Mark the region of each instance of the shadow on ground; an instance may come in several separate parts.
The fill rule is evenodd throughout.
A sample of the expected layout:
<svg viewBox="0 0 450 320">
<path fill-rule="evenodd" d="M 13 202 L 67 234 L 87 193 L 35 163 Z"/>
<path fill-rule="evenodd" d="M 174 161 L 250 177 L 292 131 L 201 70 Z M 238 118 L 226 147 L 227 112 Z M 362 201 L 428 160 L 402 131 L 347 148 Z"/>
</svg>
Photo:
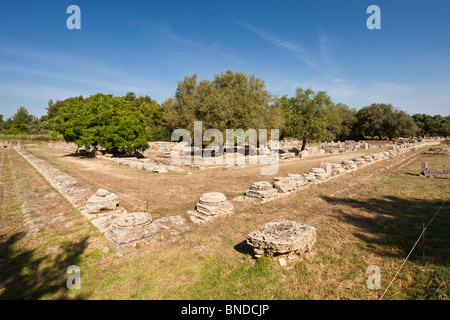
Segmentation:
<svg viewBox="0 0 450 320">
<path fill-rule="evenodd" d="M 21 232 L 11 235 L 6 241 L 0 242 L 0 289 L 4 289 L 0 294 L 0 299 L 12 299 L 17 300 L 28 299 L 35 300 L 46 297 L 54 299 L 69 299 L 66 284 L 66 279 L 71 276 L 65 272 L 70 265 L 78 265 L 80 261 L 80 256 L 86 250 L 88 237 L 85 237 L 78 242 L 64 245 L 63 252 L 54 257 L 50 257 L 47 255 L 37 257 L 35 250 L 29 250 L 20 248 L 17 244 L 26 234 Z M 87 296 L 77 297 L 81 299 L 87 298 Z"/>
<path fill-rule="evenodd" d="M 253 255 L 253 248 L 248 244 L 246 240 L 243 241 L 235 245 L 234 248 L 236 251 L 242 254 L 249 255 Z"/>
<path fill-rule="evenodd" d="M 372 198 L 363 201 L 351 198 L 341 198 L 322 196 L 322 199 L 333 205 L 338 205 L 334 211 L 336 218 L 358 228 L 354 235 L 366 242 L 377 254 L 392 255 L 393 250 L 386 250 L 380 253 L 380 246 L 387 248 L 400 248 L 406 254 L 410 251 L 421 233 L 424 225 L 426 226 L 439 209 L 438 213 L 425 232 L 425 245 L 420 241 L 409 260 L 422 260 L 423 248 L 425 248 L 425 256 L 427 261 L 431 261 L 436 264 L 448 264 L 450 251 L 450 201 L 444 203 L 444 199 L 429 201 L 421 199 L 405 199 L 394 196 L 386 196 L 378 198 Z M 355 211 L 349 208 L 360 209 Z"/>
</svg>

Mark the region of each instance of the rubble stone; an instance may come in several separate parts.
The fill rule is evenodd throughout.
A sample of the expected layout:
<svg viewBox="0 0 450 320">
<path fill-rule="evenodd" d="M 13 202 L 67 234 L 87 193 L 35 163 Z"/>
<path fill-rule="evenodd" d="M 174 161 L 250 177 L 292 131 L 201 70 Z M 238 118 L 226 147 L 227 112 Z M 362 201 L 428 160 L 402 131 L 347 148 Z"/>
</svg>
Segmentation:
<svg viewBox="0 0 450 320">
<path fill-rule="evenodd" d="M 137 243 L 152 235 L 156 234 L 159 228 L 157 224 L 152 224 L 152 219 L 151 215 L 145 212 L 136 212 L 123 215 L 115 219 L 114 220 L 110 228 L 106 231 L 105 235 L 108 240 L 116 251 L 120 251 L 123 247 L 121 246 L 132 245 L 136 246 Z"/>
<path fill-rule="evenodd" d="M 373 157 L 369 155 L 365 155 L 361 157 L 363 158 L 361 159 L 363 159 L 367 162 L 370 163 L 374 161 Z"/>
<path fill-rule="evenodd" d="M 229 202 L 224 194 L 217 192 L 213 192 L 211 193 L 207 193 L 202 196 L 199 200 L 197 207 L 197 211 L 206 215 L 210 216 L 223 214 L 227 214 L 233 211 L 233 205 Z"/>
<path fill-rule="evenodd" d="M 286 193 L 294 190 L 297 188 L 297 184 L 295 180 L 293 178 L 289 177 L 280 177 L 278 178 L 274 178 L 274 183 L 273 185 L 275 189 L 282 193 Z"/>
<path fill-rule="evenodd" d="M 258 182 L 256 182 L 251 185 L 250 189 L 246 191 L 246 195 L 256 197 L 262 199 L 272 198 L 272 197 L 276 196 L 277 192 L 277 190 L 273 188 L 273 185 L 268 182 L 262 181 Z"/>
<path fill-rule="evenodd" d="M 218 216 L 225 216 L 233 212 L 234 208 L 231 202 L 227 200 L 226 196 L 224 194 L 217 192 L 213 192 L 211 193 L 206 193 L 200 198 L 194 211 L 189 211 L 188 213 L 191 219 L 194 223 L 203 223 L 212 219 Z"/>
<path fill-rule="evenodd" d="M 344 169 L 348 170 L 352 170 L 357 168 L 357 166 L 355 162 L 350 160 L 343 160 L 341 164 Z"/>
<path fill-rule="evenodd" d="M 345 172 L 346 171 L 342 166 L 341 164 L 331 164 L 332 169 L 332 173 L 336 174 L 340 174 Z"/>
<path fill-rule="evenodd" d="M 248 235 L 246 240 L 249 245 L 258 250 L 264 250 L 267 252 L 272 252 L 275 254 L 283 254 L 293 252 L 303 253 L 311 250 L 316 240 L 316 228 L 300 223 L 281 219 L 277 219 L 259 228 Z"/>
<path fill-rule="evenodd" d="M 296 187 L 297 188 L 299 188 L 305 185 L 307 182 L 302 174 L 287 174 L 287 177 L 291 178 L 295 181 Z"/>
<path fill-rule="evenodd" d="M 356 158 L 353 158 L 352 161 L 356 163 L 357 166 L 365 165 L 366 164 L 366 160 L 363 158 L 359 158 L 360 157 Z"/>
<path fill-rule="evenodd" d="M 329 162 L 322 162 L 319 164 L 319 168 L 320 168 L 324 169 L 327 174 L 330 175 L 331 175 L 332 171 L 331 163 Z"/>
<path fill-rule="evenodd" d="M 324 170 L 326 169 L 320 168 L 311 168 L 309 172 L 310 173 L 314 174 L 314 175 L 316 179 L 322 181 L 326 179 L 331 175 Z"/>
<path fill-rule="evenodd" d="M 428 168 L 426 162 L 423 162 L 422 165 L 421 171 L 421 175 L 426 175 L 424 176 L 438 178 L 450 179 L 450 170 L 446 169 L 440 169 Z"/>
<path fill-rule="evenodd" d="M 108 191 L 104 189 L 98 189 L 96 193 L 87 200 L 86 209 L 90 214 L 97 213 L 106 210 L 114 210 L 118 207 L 119 203 L 119 198 L 115 194 Z"/>
</svg>

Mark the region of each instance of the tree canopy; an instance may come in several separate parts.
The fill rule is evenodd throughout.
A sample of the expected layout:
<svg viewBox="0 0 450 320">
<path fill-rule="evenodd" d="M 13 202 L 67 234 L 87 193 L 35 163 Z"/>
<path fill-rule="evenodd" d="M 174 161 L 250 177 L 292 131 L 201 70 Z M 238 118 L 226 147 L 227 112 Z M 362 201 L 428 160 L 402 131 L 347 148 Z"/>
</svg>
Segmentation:
<svg viewBox="0 0 450 320">
<path fill-rule="evenodd" d="M 418 128 L 419 134 L 424 137 L 427 136 L 450 136 L 450 116 L 444 117 L 440 115 L 431 116 L 426 114 L 414 114 L 412 117 Z"/>
<path fill-rule="evenodd" d="M 361 108 L 356 114 L 357 121 L 352 129 L 356 136 L 358 134 L 365 137 L 374 137 L 391 139 L 395 137 L 407 137 L 415 135 L 417 128 L 412 118 L 404 112 L 396 109 L 390 104 L 379 103 L 375 103 L 371 105 Z"/>
<path fill-rule="evenodd" d="M 95 148 L 101 146 L 112 152 L 132 152 L 138 150 L 144 150 L 148 148 L 147 137 L 145 129 L 145 118 L 138 108 L 130 101 L 111 95 L 97 94 L 85 99 L 74 99 L 69 101 L 59 109 L 57 116 L 50 120 L 54 125 L 54 130 L 62 134 L 65 140 L 69 142 L 74 142 L 79 147 L 85 147 L 88 151 L 92 145 Z"/>
<path fill-rule="evenodd" d="M 193 134 L 194 121 L 202 121 L 204 131 L 210 128 L 215 128 L 225 133 L 225 129 L 241 129 L 245 130 L 252 128 L 256 130 L 261 129 L 279 129 L 282 121 L 279 104 L 273 96 L 266 90 L 264 81 L 252 75 L 247 75 L 241 72 L 234 72 L 229 70 L 224 73 L 217 74 L 213 81 L 205 80 L 198 82 L 196 74 L 185 77 L 184 81 L 179 81 L 175 95 L 164 102 L 164 117 L 171 131 L 180 128 L 187 129 Z"/>
<path fill-rule="evenodd" d="M 285 120 L 285 124 L 283 129 L 282 136 L 297 138 L 303 140 L 302 150 L 306 147 L 307 143 L 320 141 L 333 140 L 336 135 L 340 133 L 342 119 L 338 109 L 336 108 L 331 99 L 323 90 L 316 93 L 310 88 L 305 90 L 298 88 L 294 97 L 288 98 L 286 95 L 281 98 L 283 114 Z"/>
</svg>

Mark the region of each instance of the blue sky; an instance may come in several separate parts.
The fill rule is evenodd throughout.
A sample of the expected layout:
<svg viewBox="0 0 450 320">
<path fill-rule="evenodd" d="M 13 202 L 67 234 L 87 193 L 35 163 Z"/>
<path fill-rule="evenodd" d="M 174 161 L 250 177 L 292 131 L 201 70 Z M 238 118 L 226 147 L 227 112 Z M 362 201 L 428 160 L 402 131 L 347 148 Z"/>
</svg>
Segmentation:
<svg viewBox="0 0 450 320">
<path fill-rule="evenodd" d="M 341 102 L 357 109 L 375 102 L 389 103 L 411 114 L 420 113 L 449 115 L 450 106 L 450 1 L 364 0 L 323 1 L 319 0 L 275 1 L 252 0 L 230 1 L 135 1 L 63 0 L 45 1 L 1 0 L 0 5 L 0 112 L 7 119 L 23 104 L 33 115 L 41 116 L 45 114 L 48 101 L 81 95 L 86 96 L 100 92 L 123 96 L 128 90 L 143 95 L 147 94 L 161 103 L 176 92 L 177 81 L 196 72 L 200 79 L 213 79 L 214 75 L 229 69 L 255 75 L 265 81 L 267 88 L 272 94 L 293 96 L 297 87 L 326 91 L 336 103 Z M 81 8 L 81 30 L 70 30 L 66 27 L 67 7 L 74 4 Z M 367 7 L 374 4 L 381 8 L 381 30 L 370 30 L 366 27 Z"/>
</svg>

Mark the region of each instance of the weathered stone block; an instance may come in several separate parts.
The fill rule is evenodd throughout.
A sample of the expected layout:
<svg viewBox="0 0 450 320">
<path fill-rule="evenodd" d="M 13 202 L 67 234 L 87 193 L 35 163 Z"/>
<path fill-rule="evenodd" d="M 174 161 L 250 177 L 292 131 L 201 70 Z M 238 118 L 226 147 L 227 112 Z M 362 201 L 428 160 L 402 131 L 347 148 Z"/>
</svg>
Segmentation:
<svg viewBox="0 0 450 320">
<path fill-rule="evenodd" d="M 252 232 L 247 237 L 247 243 L 257 250 L 262 250 L 272 252 L 275 254 L 283 254 L 296 251 L 300 253 L 303 253 L 311 250 L 316 240 L 316 228 L 300 223 L 281 219 L 277 219 Z"/>
<path fill-rule="evenodd" d="M 361 166 L 366 164 L 366 160 L 362 158 L 358 157 L 359 158 L 354 158 L 351 160 L 355 163 L 356 163 L 357 166 Z"/>
<path fill-rule="evenodd" d="M 225 216 L 233 212 L 234 208 L 230 201 L 229 202 L 224 194 L 217 192 L 213 192 L 204 194 L 199 200 L 196 207 L 194 211 L 189 211 L 190 219 L 195 223 L 203 223 L 212 219 L 219 216 Z"/>
<path fill-rule="evenodd" d="M 310 155 L 309 151 L 305 150 L 304 150 L 300 152 L 299 153 L 299 157 L 304 158 L 306 158 L 310 156 Z"/>
<path fill-rule="evenodd" d="M 330 162 L 322 162 L 319 164 L 319 168 L 320 168 L 324 169 L 326 173 L 330 175 L 332 172 L 332 167 Z"/>
<path fill-rule="evenodd" d="M 126 214 L 115 219 L 114 220 L 110 228 L 106 231 L 105 235 L 108 240 L 116 251 L 120 251 L 124 247 L 134 245 L 157 233 L 160 228 L 157 224 L 153 224 L 151 215 L 145 212 L 137 212 Z"/>
<path fill-rule="evenodd" d="M 118 207 L 119 203 L 119 198 L 115 194 L 108 191 L 104 189 L 98 189 L 96 193 L 88 199 L 85 208 L 90 214 L 97 213 L 106 210 L 114 210 Z"/>
<path fill-rule="evenodd" d="M 357 168 L 357 164 L 353 161 L 349 160 L 343 160 L 341 164 L 344 169 L 348 170 L 352 170 Z"/>
<path fill-rule="evenodd" d="M 229 202 L 224 194 L 217 192 L 213 192 L 211 193 L 206 193 L 200 198 L 196 208 L 197 211 L 203 214 L 208 216 L 212 216 L 226 214 L 233 212 L 233 205 Z"/>
<path fill-rule="evenodd" d="M 272 197 L 276 196 L 277 192 L 277 190 L 273 188 L 273 186 L 271 183 L 263 181 L 259 181 L 261 182 L 256 182 L 251 185 L 250 189 L 246 191 L 246 195 L 256 197 L 262 199 L 272 198 Z"/>
<path fill-rule="evenodd" d="M 423 162 L 422 165 L 421 174 L 426 176 L 429 177 L 439 178 L 450 179 L 450 170 L 442 169 L 437 169 L 429 168 L 427 167 L 427 163 Z"/>
<path fill-rule="evenodd" d="M 274 178 L 274 183 L 273 185 L 275 189 L 282 193 L 286 193 L 292 191 L 296 189 L 297 185 L 296 181 L 292 178 L 288 177 L 283 177 L 285 178 Z"/>
</svg>

